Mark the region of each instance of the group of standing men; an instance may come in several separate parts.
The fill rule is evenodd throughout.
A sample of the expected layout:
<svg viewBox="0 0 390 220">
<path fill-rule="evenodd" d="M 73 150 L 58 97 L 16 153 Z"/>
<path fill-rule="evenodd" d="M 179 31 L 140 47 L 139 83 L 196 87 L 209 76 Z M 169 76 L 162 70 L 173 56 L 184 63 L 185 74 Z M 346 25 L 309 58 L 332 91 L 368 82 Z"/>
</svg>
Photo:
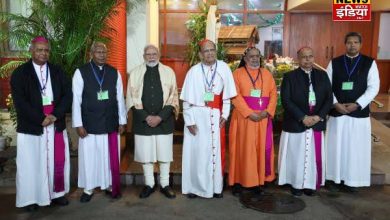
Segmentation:
<svg viewBox="0 0 390 220">
<path fill-rule="evenodd" d="M 78 186 L 84 190 L 79 201 L 88 203 L 94 194 L 94 188 L 99 187 L 113 198 L 121 197 L 119 169 L 119 135 L 124 132 L 128 112 L 132 111 L 135 145 L 134 160 L 142 164 L 146 184 L 140 194 L 140 198 L 148 198 L 155 191 L 154 163 L 158 162 L 160 171 L 160 191 L 168 198 L 175 198 L 175 194 L 169 185 L 170 164 L 173 160 L 173 139 L 174 121 L 179 113 L 179 102 L 175 74 L 172 69 L 159 62 L 159 52 L 157 47 L 149 45 L 144 48 L 144 63 L 130 71 L 125 102 L 121 76 L 118 70 L 106 63 L 107 49 L 103 42 L 94 42 L 91 47 L 91 61 L 78 68 L 73 77 L 72 87 L 60 68 L 48 62 L 50 49 L 48 41 L 43 36 L 32 39 L 30 50 L 32 59 L 16 69 L 11 78 L 11 85 L 17 116 L 17 193 L 16 206 L 32 211 L 49 204 L 67 205 L 68 201 L 64 196 L 69 190 L 69 148 L 65 122 L 65 113 L 71 108 L 73 98 L 72 122 L 79 136 L 79 163 Z M 356 191 L 355 187 L 370 186 L 371 143 L 370 134 L 369 104 L 379 90 L 378 71 L 374 60 L 359 53 L 362 42 L 360 34 L 351 31 L 345 38 L 347 53 L 332 60 L 327 69 L 328 74 L 313 67 L 314 56 L 311 47 L 303 47 L 298 52 L 299 68 L 285 75 L 281 88 L 281 105 L 285 108 L 279 154 L 279 185 L 290 184 L 292 194 L 298 196 L 303 194 L 312 195 L 326 180 L 331 180 L 331 188 L 336 189 L 341 182 L 351 191 Z M 225 128 L 231 109 L 231 101 L 234 106 L 230 123 L 229 138 L 229 173 L 228 182 L 234 195 L 239 195 L 245 188 L 260 194 L 264 193 L 263 184 L 275 180 L 273 131 L 272 124 L 277 102 L 277 89 L 272 74 L 260 66 L 260 51 L 254 47 L 248 47 L 238 68 L 233 74 L 227 64 L 216 59 L 216 46 L 210 39 L 199 42 L 201 62 L 191 68 L 187 74 L 180 97 L 183 102 L 183 116 L 185 121 L 182 166 L 182 193 L 189 197 L 222 198 L 225 163 Z"/>
</svg>

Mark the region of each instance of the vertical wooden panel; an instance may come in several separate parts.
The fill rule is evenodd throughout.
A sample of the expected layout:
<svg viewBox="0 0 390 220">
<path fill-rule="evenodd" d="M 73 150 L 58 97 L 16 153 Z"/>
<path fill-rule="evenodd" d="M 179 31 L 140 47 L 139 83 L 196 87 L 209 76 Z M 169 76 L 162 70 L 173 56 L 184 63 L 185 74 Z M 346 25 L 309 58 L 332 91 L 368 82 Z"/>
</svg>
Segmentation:
<svg viewBox="0 0 390 220">
<path fill-rule="evenodd" d="M 378 60 L 376 61 L 377 63 L 379 72 L 380 80 L 380 93 L 386 93 L 389 91 L 390 87 L 390 60 Z"/>
<path fill-rule="evenodd" d="M 346 50 L 344 42 L 344 38 L 346 34 L 350 31 L 350 22 L 338 22 L 332 21 L 332 38 L 332 44 L 330 49 L 333 50 L 333 55 L 331 52 L 331 58 L 334 58 L 343 54 L 345 54 Z"/>
<path fill-rule="evenodd" d="M 291 18 L 290 20 L 291 15 L 289 12 L 285 12 L 284 18 L 283 29 L 283 56 L 287 56 L 289 54 L 290 40 L 290 36 Z M 285 4 L 287 5 L 287 1 Z"/>
<path fill-rule="evenodd" d="M 324 67 L 328 65 L 330 58 L 331 30 L 331 15 L 328 13 L 318 13 L 314 14 L 308 13 L 296 13 L 290 15 L 290 26 L 289 55 L 295 59 L 297 59 L 296 53 L 298 49 L 304 46 L 308 46 L 313 48 L 314 53 L 315 57 L 315 62 Z"/>
</svg>

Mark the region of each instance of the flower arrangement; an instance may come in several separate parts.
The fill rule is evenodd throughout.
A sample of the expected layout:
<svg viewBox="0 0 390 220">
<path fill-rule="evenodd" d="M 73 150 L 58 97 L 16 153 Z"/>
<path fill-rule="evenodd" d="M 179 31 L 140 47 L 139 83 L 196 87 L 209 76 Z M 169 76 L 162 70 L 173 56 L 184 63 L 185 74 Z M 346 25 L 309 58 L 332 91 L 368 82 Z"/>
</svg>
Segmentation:
<svg viewBox="0 0 390 220">
<path fill-rule="evenodd" d="M 228 65 L 232 72 L 234 72 L 238 67 L 240 63 L 240 60 L 234 60 L 236 61 L 229 62 Z"/>
<path fill-rule="evenodd" d="M 265 68 L 266 68 L 272 73 L 273 73 L 278 92 L 278 97 L 276 109 L 275 118 L 277 120 L 282 120 L 283 109 L 281 101 L 280 92 L 280 88 L 284 74 L 297 68 L 297 65 L 294 63 L 293 58 L 289 57 L 282 57 L 275 53 L 273 59 L 267 60 L 265 63 Z"/>
</svg>

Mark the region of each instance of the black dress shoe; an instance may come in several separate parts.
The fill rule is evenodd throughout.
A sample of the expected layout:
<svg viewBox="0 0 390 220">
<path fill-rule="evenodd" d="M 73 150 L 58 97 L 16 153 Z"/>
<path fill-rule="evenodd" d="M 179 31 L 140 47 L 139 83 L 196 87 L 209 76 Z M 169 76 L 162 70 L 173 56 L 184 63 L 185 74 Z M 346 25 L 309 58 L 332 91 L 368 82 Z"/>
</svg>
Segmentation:
<svg viewBox="0 0 390 220">
<path fill-rule="evenodd" d="M 316 192 L 315 190 L 309 189 L 304 189 L 303 192 L 305 195 L 310 196 L 315 196 Z"/>
<path fill-rule="evenodd" d="M 112 195 L 112 191 L 108 190 L 105 190 L 105 195 L 109 196 L 114 199 L 118 199 L 122 197 L 122 195 L 120 193 L 114 196 Z"/>
<path fill-rule="evenodd" d="M 36 204 L 30 204 L 32 205 L 25 206 L 24 209 L 28 212 L 34 212 L 35 211 L 40 207 Z"/>
<path fill-rule="evenodd" d="M 265 190 L 264 192 L 264 187 L 258 186 L 256 187 L 252 187 L 250 190 L 252 193 L 258 196 L 261 195 L 266 195 Z"/>
<path fill-rule="evenodd" d="M 150 196 L 155 190 L 154 191 L 154 186 L 153 188 L 149 186 L 145 186 L 141 192 L 139 196 L 139 198 L 146 198 Z"/>
<path fill-rule="evenodd" d="M 343 191 L 347 192 L 348 193 L 353 193 L 351 194 L 355 193 L 358 193 L 358 188 L 356 187 L 352 187 L 345 185 L 343 187 Z"/>
<path fill-rule="evenodd" d="M 232 188 L 232 194 L 237 197 L 241 195 L 242 191 L 242 186 L 239 184 L 234 184 Z"/>
<path fill-rule="evenodd" d="M 190 193 L 188 195 L 187 193 L 187 198 L 193 199 L 199 196 L 195 195 L 197 194 Z"/>
<path fill-rule="evenodd" d="M 168 198 L 172 199 L 176 197 L 175 192 L 168 186 L 167 186 L 163 188 L 161 186 L 160 188 L 160 192 L 166 196 Z"/>
<path fill-rule="evenodd" d="M 65 206 L 69 204 L 69 203 L 68 199 L 63 196 L 61 197 L 59 197 L 52 200 L 52 203 L 56 205 Z"/>
<path fill-rule="evenodd" d="M 86 203 L 90 201 L 93 196 L 93 194 L 89 195 L 86 193 L 84 191 L 80 198 L 80 202 L 82 203 Z"/>
<path fill-rule="evenodd" d="M 215 198 L 223 198 L 223 193 L 214 193 L 213 196 Z"/>
<path fill-rule="evenodd" d="M 299 189 L 294 189 L 296 188 L 291 187 L 291 194 L 295 196 L 301 196 L 303 194 L 303 190 Z"/>
<path fill-rule="evenodd" d="M 325 188 L 330 192 L 334 192 L 332 193 L 339 192 L 339 185 L 332 181 L 326 181 L 325 186 Z"/>
</svg>

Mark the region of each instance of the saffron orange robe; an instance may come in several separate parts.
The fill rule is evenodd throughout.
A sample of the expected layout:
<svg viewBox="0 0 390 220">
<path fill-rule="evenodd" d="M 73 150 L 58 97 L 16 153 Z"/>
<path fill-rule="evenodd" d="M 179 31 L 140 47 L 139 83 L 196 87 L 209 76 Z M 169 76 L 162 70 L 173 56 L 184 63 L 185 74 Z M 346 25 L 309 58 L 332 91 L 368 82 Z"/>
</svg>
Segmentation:
<svg viewBox="0 0 390 220">
<path fill-rule="evenodd" d="M 249 115 L 254 112 L 260 112 L 250 108 L 244 98 L 250 96 L 253 85 L 248 72 L 254 81 L 257 77 L 258 69 L 251 69 L 247 67 L 248 73 L 245 67 L 241 67 L 233 73 L 234 80 L 236 85 L 237 95 L 232 101 L 234 107 L 230 124 L 229 137 L 229 186 L 238 183 L 245 187 L 250 187 L 264 185 L 264 181 L 272 181 L 275 179 L 274 164 L 274 151 L 273 140 L 270 152 L 270 161 L 269 159 L 270 174 L 266 176 L 265 150 L 266 140 L 266 134 L 268 123 L 272 121 L 265 118 L 258 122 L 255 122 L 249 119 Z M 274 117 L 277 101 L 277 92 L 275 82 L 271 73 L 265 69 L 261 68 L 261 72 L 259 78 L 255 83 L 256 89 L 261 89 L 261 97 L 269 97 L 269 103 L 266 109 L 270 118 Z"/>
</svg>

